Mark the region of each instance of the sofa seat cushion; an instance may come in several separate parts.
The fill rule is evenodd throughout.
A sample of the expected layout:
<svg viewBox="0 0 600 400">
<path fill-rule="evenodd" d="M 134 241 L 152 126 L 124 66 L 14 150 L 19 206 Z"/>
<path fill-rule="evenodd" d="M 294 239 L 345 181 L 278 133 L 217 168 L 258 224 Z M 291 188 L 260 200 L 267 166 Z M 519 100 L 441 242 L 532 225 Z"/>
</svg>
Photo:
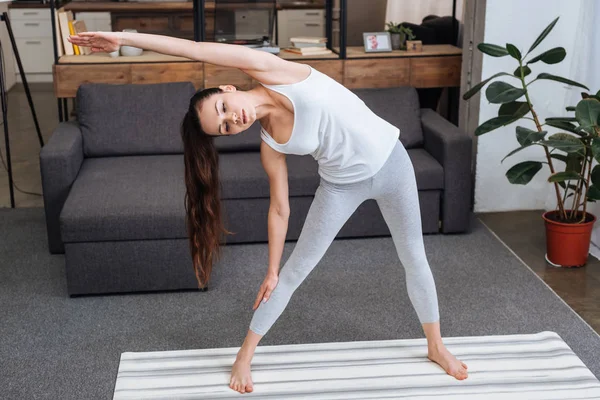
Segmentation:
<svg viewBox="0 0 600 400">
<path fill-rule="evenodd" d="M 92 241 L 182 238 L 186 237 L 184 200 L 185 192 L 183 155 L 162 155 L 158 156 L 139 156 L 92 158 L 85 159 L 77 178 L 72 187 L 60 215 L 61 234 L 64 242 L 85 242 Z M 259 152 L 248 153 L 230 153 L 220 155 L 220 175 L 223 199 L 260 198 L 270 198 L 268 178 L 261 165 Z M 288 157 L 290 196 L 313 196 L 319 184 L 316 161 L 310 157 Z"/>
<path fill-rule="evenodd" d="M 67 243 L 96 241 L 186 238 L 184 197 L 185 191 L 183 155 L 161 155 L 157 156 L 140 156 L 89 158 L 85 160 L 65 202 L 60 218 L 62 240 Z M 268 178 L 261 164 L 259 152 L 243 153 L 228 153 L 220 155 L 220 174 L 222 189 L 222 199 L 270 198 Z M 316 161 L 309 156 L 287 156 L 289 191 L 290 197 L 313 197 L 320 182 Z M 443 169 L 424 149 L 413 149 L 408 151 L 415 167 L 419 190 L 434 190 L 443 188 Z"/>
</svg>

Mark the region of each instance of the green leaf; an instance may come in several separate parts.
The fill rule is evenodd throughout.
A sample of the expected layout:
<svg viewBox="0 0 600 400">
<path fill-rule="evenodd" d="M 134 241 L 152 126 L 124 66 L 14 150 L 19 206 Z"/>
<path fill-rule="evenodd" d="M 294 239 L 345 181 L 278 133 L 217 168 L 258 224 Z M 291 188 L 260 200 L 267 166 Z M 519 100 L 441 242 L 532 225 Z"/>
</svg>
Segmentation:
<svg viewBox="0 0 600 400">
<path fill-rule="evenodd" d="M 600 165 L 596 165 L 593 169 L 592 171 L 591 178 L 592 183 L 596 186 L 600 186 Z"/>
<path fill-rule="evenodd" d="M 556 137 L 556 135 L 562 135 L 560 134 L 555 134 L 548 138 L 548 140 L 540 141 L 539 144 L 554 148 L 558 150 L 570 153 L 581 151 L 585 148 L 585 145 L 579 140 L 570 135 L 564 134 L 563 135 L 570 136 L 573 140 L 565 138 Z"/>
<path fill-rule="evenodd" d="M 580 173 L 581 171 L 582 165 L 584 158 L 583 154 L 579 153 L 568 153 L 567 156 L 567 161 L 565 169 L 565 171 L 571 171 Z"/>
<path fill-rule="evenodd" d="M 500 127 L 515 121 L 514 117 L 510 116 L 503 116 L 501 117 L 496 117 L 486 121 L 476 128 L 474 132 L 475 136 L 479 136 L 483 134 L 494 130 Z"/>
<path fill-rule="evenodd" d="M 577 118 L 573 117 L 550 117 L 545 119 L 546 122 L 551 121 L 555 122 L 553 121 L 568 122 L 566 123 L 573 122 L 577 122 Z"/>
<path fill-rule="evenodd" d="M 600 114 L 600 102 L 594 99 L 584 99 L 579 102 L 576 107 L 576 118 L 582 128 L 592 135 L 595 132 L 593 127 L 598 125 L 599 118 Z"/>
<path fill-rule="evenodd" d="M 520 61 L 522 57 L 521 53 L 517 47 L 512 44 L 508 43 L 506 46 L 506 48 L 509 54 L 510 55 L 517 60 L 519 60 Z"/>
<path fill-rule="evenodd" d="M 589 90 L 585 85 L 579 83 L 565 78 L 550 74 L 546 73 L 540 73 L 536 79 L 542 79 L 551 80 L 567 84 L 574 86 L 576 86 Z"/>
<path fill-rule="evenodd" d="M 576 107 L 572 106 L 567 106 L 566 109 L 566 111 L 576 111 Z"/>
<path fill-rule="evenodd" d="M 517 88 L 505 82 L 499 81 L 492 83 L 486 90 L 486 97 L 490 103 L 497 104 L 505 103 L 514 101 L 521 97 L 525 94 L 525 90 Z"/>
<path fill-rule="evenodd" d="M 548 181 L 552 183 L 555 182 L 562 182 L 572 180 L 579 180 L 584 178 L 578 173 L 571 171 L 565 171 L 563 172 L 559 172 L 551 175 L 548 179 Z"/>
<path fill-rule="evenodd" d="M 523 77 L 524 77 L 528 76 L 532 71 L 531 70 L 528 66 L 523 66 L 525 67 L 517 67 L 513 74 L 517 77 L 520 78 L 522 77 L 521 74 L 521 70 L 523 73 Z"/>
<path fill-rule="evenodd" d="M 541 60 L 543 62 L 547 64 L 555 64 L 561 62 L 566 56 L 566 50 L 562 47 L 556 47 L 540 54 L 526 63 L 528 64 L 532 64 L 536 62 Z"/>
<path fill-rule="evenodd" d="M 534 161 L 526 161 L 515 165 L 506 172 L 506 176 L 511 184 L 520 184 L 524 185 L 530 182 L 535 175 L 542 167 L 542 163 Z"/>
<path fill-rule="evenodd" d="M 547 131 L 538 132 L 530 129 L 518 126 L 516 128 L 516 136 L 518 141 L 522 146 L 526 146 L 543 139 L 547 133 Z"/>
<path fill-rule="evenodd" d="M 562 154 L 551 154 L 550 157 L 554 159 L 556 159 L 565 163 L 569 162 L 568 161 L 568 157 Z"/>
<path fill-rule="evenodd" d="M 530 110 L 528 102 L 521 102 L 515 101 L 513 102 L 505 103 L 500 106 L 498 112 L 498 116 L 512 116 L 519 119 L 527 114 Z"/>
<path fill-rule="evenodd" d="M 593 201 L 600 200 L 600 189 L 595 185 L 593 185 L 588 189 L 587 194 L 587 198 L 589 201 Z"/>
<path fill-rule="evenodd" d="M 510 74 L 503 72 L 495 74 L 494 75 L 483 81 L 474 86 L 463 95 L 463 100 L 467 100 L 477 93 L 486 84 L 491 80 L 499 76 L 508 75 L 506 76 L 511 76 Z"/>
<path fill-rule="evenodd" d="M 559 17 L 558 17 L 553 21 L 545 28 L 532 45 L 528 51 L 528 53 L 535 49 L 544 39 L 550 32 L 558 21 Z"/>
<path fill-rule="evenodd" d="M 550 121 L 546 120 L 546 125 L 565 130 L 569 132 L 574 133 L 580 136 L 583 136 L 581 132 L 578 129 L 578 127 L 571 123 L 562 121 L 554 121 L 550 120 Z"/>
<path fill-rule="evenodd" d="M 594 157 L 597 162 L 600 162 L 600 138 L 594 138 L 592 141 L 591 145 L 592 153 Z"/>
<path fill-rule="evenodd" d="M 477 47 L 480 51 L 488 55 L 495 57 L 503 57 L 509 54 L 509 53 L 506 48 L 493 44 L 484 43 L 480 43 Z"/>
<path fill-rule="evenodd" d="M 501 163 L 507 158 L 524 149 L 532 146 L 535 143 L 532 143 L 524 145 L 523 146 L 516 149 L 515 149 L 505 156 L 501 161 Z"/>
</svg>

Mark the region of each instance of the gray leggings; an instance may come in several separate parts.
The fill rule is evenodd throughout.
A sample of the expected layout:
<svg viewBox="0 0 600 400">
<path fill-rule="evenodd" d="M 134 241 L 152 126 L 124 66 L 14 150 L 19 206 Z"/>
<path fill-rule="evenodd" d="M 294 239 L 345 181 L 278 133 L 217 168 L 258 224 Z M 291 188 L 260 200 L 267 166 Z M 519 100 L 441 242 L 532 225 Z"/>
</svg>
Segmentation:
<svg viewBox="0 0 600 400">
<path fill-rule="evenodd" d="M 425 254 L 417 189 L 413 166 L 409 157 L 399 140 L 391 155 L 382 168 L 372 177 L 357 183 L 343 185 L 333 184 L 322 179 L 316 193 L 295 248 L 287 261 L 280 271 L 278 283 L 267 302 L 261 302 L 254 314 L 249 328 L 258 335 L 265 335 L 284 310 L 294 292 L 318 263 L 342 227 L 360 205 L 368 199 L 375 199 L 390 230 L 398 254 L 405 271 L 408 294 L 421 323 L 437 322 L 439 318 L 438 303 L 435 283 Z"/>
</svg>

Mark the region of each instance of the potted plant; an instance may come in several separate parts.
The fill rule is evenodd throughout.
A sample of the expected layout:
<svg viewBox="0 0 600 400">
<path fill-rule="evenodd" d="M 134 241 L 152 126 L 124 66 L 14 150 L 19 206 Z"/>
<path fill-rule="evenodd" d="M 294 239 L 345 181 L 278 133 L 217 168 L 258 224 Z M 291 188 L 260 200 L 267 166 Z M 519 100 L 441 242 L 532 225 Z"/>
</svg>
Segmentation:
<svg viewBox="0 0 600 400">
<path fill-rule="evenodd" d="M 547 26 L 533 43 L 525 55 L 513 44 L 502 46 L 481 42 L 477 48 L 487 56 L 500 57 L 511 56 L 517 65 L 515 71 L 498 73 L 480 82 L 463 95 L 463 100 L 468 100 L 492 80 L 485 92 L 486 99 L 493 104 L 499 104 L 498 116 L 486 121 L 476 128 L 475 135 L 479 136 L 518 121 L 525 121 L 516 125 L 516 137 L 520 146 L 508 154 L 503 160 L 529 147 L 539 147 L 546 161 L 522 161 L 511 167 L 505 174 L 511 184 L 527 185 L 542 168 L 549 173 L 548 180 L 554 187 L 557 205 L 556 209 L 543 214 L 546 230 L 547 260 L 554 265 L 569 267 L 586 265 L 592 230 L 596 217 L 587 211 L 587 203 L 600 200 L 600 166 L 593 167 L 593 161 L 600 161 L 600 90 L 597 94 L 582 93 L 582 99 L 574 106 L 567 107 L 566 111 L 575 113 L 570 116 L 541 118 L 536 112 L 529 95 L 533 82 L 541 80 L 549 80 L 589 90 L 585 85 L 562 77 L 542 72 L 533 79 L 528 79 L 537 63 L 556 64 L 564 60 L 567 51 L 561 47 L 555 47 L 528 58 L 529 54 L 539 45 L 556 25 L 558 17 Z M 549 134 L 546 127 L 558 128 L 561 132 Z M 500 77 L 515 81 L 515 85 L 496 79 Z"/>
<path fill-rule="evenodd" d="M 411 29 L 401 24 L 397 24 L 394 22 L 389 22 L 385 25 L 387 26 L 387 31 L 390 33 L 391 39 L 392 50 L 399 50 L 406 49 L 406 40 L 413 40 L 416 38 Z"/>
</svg>

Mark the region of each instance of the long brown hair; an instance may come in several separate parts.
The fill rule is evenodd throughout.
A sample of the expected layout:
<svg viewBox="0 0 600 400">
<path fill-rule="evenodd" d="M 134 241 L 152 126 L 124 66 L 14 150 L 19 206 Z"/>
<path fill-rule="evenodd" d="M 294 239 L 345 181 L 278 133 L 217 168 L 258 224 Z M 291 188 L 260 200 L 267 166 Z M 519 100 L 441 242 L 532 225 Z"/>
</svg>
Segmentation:
<svg viewBox="0 0 600 400">
<path fill-rule="evenodd" d="M 210 88 L 197 91 L 190 100 L 189 108 L 181 124 L 181 133 L 184 149 L 185 178 L 186 190 L 185 199 L 186 223 L 192 260 L 199 287 L 204 288 L 208 283 L 211 274 L 213 261 L 220 256 L 220 242 L 224 235 L 229 233 L 224 227 L 221 212 L 218 153 L 214 143 L 214 137 L 205 133 L 202 129 L 198 115 L 198 110 L 204 100 L 213 95 L 223 91 L 218 88 Z"/>
</svg>

